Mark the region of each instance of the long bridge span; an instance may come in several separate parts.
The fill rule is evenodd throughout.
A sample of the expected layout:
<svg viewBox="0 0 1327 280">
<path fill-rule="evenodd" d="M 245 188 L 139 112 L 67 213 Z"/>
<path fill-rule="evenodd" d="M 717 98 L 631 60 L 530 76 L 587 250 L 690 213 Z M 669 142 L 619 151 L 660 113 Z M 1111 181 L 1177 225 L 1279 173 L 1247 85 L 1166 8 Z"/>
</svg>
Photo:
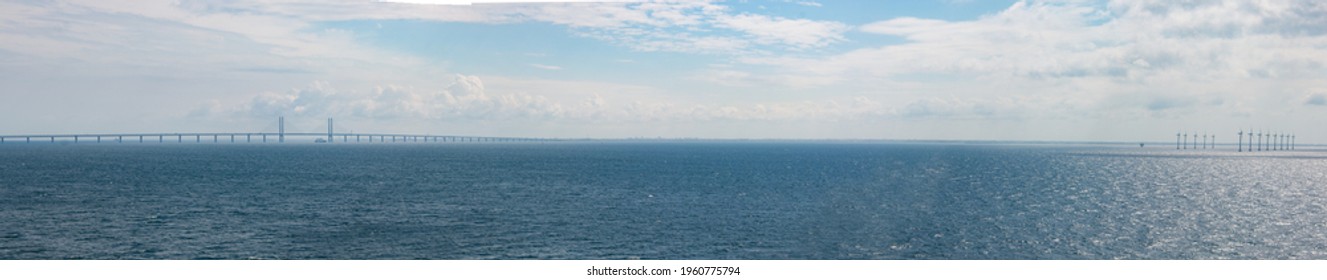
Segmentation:
<svg viewBox="0 0 1327 280">
<path fill-rule="evenodd" d="M 0 135 L 0 144 L 11 143 L 127 143 L 285 143 L 293 137 L 300 137 L 320 143 L 455 143 L 506 142 L 539 142 L 553 140 L 546 138 L 503 137 L 424 134 L 396 133 L 338 133 L 333 130 L 333 120 L 329 118 L 327 132 L 285 132 L 284 117 L 279 119 L 279 132 L 199 132 L 177 133 L 113 133 L 91 134 L 44 134 Z"/>
</svg>

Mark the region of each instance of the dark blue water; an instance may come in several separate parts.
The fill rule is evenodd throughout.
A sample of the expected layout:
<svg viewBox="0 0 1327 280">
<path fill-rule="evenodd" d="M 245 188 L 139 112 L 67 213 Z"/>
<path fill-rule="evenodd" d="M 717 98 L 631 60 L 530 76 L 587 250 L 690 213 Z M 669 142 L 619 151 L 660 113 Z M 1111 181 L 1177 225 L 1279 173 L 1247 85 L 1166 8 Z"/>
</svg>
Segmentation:
<svg viewBox="0 0 1327 280">
<path fill-rule="evenodd" d="M 1269 152 L 1258 155 L 1140 148 L 828 143 L 551 143 L 543 144 L 402 145 L 0 145 L 0 259 L 814 259 L 1325 259 L 1327 252 L 1327 157 L 1318 152 Z"/>
</svg>

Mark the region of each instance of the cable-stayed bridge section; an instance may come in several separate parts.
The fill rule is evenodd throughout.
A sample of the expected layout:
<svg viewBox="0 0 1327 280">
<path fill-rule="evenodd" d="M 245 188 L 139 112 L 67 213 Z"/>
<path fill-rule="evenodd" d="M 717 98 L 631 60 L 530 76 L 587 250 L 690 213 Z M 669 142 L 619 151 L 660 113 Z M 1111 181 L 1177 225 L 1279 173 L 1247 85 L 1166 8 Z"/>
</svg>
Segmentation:
<svg viewBox="0 0 1327 280">
<path fill-rule="evenodd" d="M 329 118 L 326 133 L 318 132 L 286 132 L 284 117 L 280 117 L 278 123 L 278 132 L 184 132 L 162 133 L 115 133 L 93 134 L 42 134 L 0 135 L 0 144 L 13 143 L 220 143 L 285 143 L 289 142 L 320 143 L 487 143 L 510 142 L 533 142 L 548 141 L 552 139 L 540 138 L 472 136 L 425 134 L 397 133 L 339 133 L 334 130 L 333 120 Z"/>
</svg>

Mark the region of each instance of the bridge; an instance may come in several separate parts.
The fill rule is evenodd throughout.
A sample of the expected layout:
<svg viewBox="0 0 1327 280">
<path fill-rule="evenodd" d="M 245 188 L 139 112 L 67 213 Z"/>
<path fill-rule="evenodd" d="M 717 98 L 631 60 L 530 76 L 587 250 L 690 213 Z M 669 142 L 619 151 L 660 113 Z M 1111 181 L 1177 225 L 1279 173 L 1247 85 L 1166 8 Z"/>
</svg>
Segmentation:
<svg viewBox="0 0 1327 280">
<path fill-rule="evenodd" d="M 0 144 L 13 143 L 40 143 L 44 142 L 53 143 L 59 142 L 66 143 L 100 143 L 104 141 L 112 143 L 284 143 L 291 137 L 315 137 L 317 142 L 338 143 L 452 143 L 540 142 L 552 140 L 545 138 L 498 137 L 425 134 L 373 133 L 338 133 L 334 131 L 333 119 L 328 118 L 327 133 L 315 132 L 285 132 L 284 117 L 280 117 L 278 132 L 200 132 L 178 133 L 119 133 L 97 134 L 42 134 L 20 135 L 0 135 Z"/>
</svg>

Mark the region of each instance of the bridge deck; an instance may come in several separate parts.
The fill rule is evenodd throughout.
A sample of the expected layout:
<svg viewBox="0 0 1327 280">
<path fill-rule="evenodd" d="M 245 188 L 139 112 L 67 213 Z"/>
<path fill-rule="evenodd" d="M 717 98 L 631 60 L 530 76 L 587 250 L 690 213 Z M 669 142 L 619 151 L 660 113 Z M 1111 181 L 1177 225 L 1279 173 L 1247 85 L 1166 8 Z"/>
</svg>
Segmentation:
<svg viewBox="0 0 1327 280">
<path fill-rule="evenodd" d="M 278 143 L 289 137 L 300 137 L 304 139 L 315 137 L 334 143 L 377 143 L 408 142 L 529 142 L 550 140 L 539 138 L 504 137 L 393 133 L 282 133 L 260 132 L 191 132 L 189 133 L 115 133 L 93 134 L 44 134 L 0 135 L 0 143 L 13 142 L 31 142 L 35 139 L 41 142 L 71 141 L 77 143 L 110 141 L 121 142 L 154 142 L 163 143 L 167 142 L 222 143 Z"/>
</svg>

